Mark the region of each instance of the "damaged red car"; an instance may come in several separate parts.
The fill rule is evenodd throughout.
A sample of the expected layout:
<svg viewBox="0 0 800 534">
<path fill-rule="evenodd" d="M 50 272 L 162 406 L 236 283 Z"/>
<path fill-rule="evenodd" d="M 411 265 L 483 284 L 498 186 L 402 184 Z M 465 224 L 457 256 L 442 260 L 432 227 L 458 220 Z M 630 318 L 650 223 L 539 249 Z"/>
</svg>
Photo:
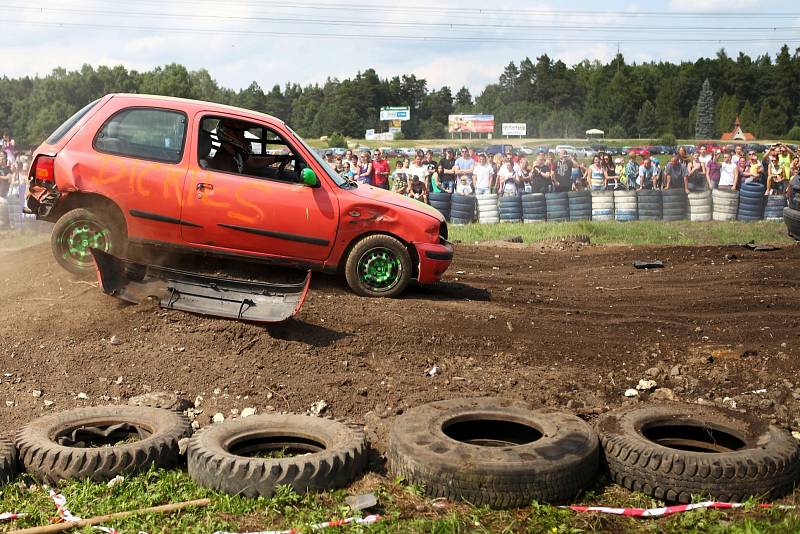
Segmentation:
<svg viewBox="0 0 800 534">
<path fill-rule="evenodd" d="M 54 224 L 51 247 L 58 263 L 75 274 L 95 270 L 91 248 L 126 258 L 140 248 L 165 248 L 250 259 L 281 265 L 331 273 L 343 272 L 351 288 L 360 295 L 393 297 L 402 292 L 413 278 L 424 284 L 437 282 L 451 263 L 454 251 L 447 239 L 447 226 L 439 212 L 426 205 L 388 191 L 345 181 L 282 120 L 257 112 L 206 102 L 157 96 L 110 94 L 87 105 L 63 124 L 34 152 L 26 210 Z"/>
</svg>

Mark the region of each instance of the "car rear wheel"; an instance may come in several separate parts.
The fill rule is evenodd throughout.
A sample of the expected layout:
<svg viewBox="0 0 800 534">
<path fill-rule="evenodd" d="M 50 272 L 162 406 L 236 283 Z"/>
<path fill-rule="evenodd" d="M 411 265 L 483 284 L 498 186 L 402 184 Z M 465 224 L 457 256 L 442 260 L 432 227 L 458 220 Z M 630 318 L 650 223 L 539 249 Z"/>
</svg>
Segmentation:
<svg viewBox="0 0 800 534">
<path fill-rule="evenodd" d="M 51 237 L 51 246 L 55 259 L 63 268 L 72 273 L 82 275 L 94 272 L 94 264 L 90 249 L 95 248 L 116 255 L 124 255 L 127 240 L 123 226 L 109 216 L 98 214 L 89 209 L 79 208 L 70 211 L 61 216 L 54 226 Z"/>
<path fill-rule="evenodd" d="M 398 239 L 385 235 L 371 235 L 358 242 L 351 251 L 347 259 L 345 269 L 346 280 L 353 291 L 362 296 L 371 297 L 394 297 L 402 293 L 409 283 L 412 272 L 411 258 L 405 246 Z"/>
</svg>

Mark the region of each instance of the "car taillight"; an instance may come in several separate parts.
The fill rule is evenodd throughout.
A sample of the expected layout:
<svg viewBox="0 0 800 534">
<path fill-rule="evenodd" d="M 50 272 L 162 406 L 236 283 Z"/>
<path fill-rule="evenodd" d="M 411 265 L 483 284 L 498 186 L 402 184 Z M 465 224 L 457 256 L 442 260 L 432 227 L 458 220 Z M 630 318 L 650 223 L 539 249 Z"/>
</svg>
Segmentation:
<svg viewBox="0 0 800 534">
<path fill-rule="evenodd" d="M 50 156 L 38 156 L 35 162 L 34 169 L 35 174 L 34 175 L 36 179 L 45 182 L 55 183 L 54 166 L 55 158 Z"/>
</svg>

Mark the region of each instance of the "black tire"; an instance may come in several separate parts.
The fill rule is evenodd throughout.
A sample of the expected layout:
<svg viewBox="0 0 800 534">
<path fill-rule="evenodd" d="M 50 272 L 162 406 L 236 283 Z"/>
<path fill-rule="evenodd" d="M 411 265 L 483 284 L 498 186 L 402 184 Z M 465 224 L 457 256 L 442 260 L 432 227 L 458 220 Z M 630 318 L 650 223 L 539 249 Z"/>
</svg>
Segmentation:
<svg viewBox="0 0 800 534">
<path fill-rule="evenodd" d="M 12 481 L 18 472 L 17 452 L 13 443 L 6 439 L 0 437 L 0 486 Z"/>
<path fill-rule="evenodd" d="M 390 430 L 388 454 L 389 471 L 411 483 L 422 484 L 427 495 L 500 508 L 528 506 L 532 500 L 551 502 L 572 499 L 594 479 L 598 468 L 599 450 L 596 434 L 589 425 L 575 416 L 547 408 L 533 410 L 525 402 L 488 398 L 471 398 L 440 401 L 413 408 L 397 418 Z"/>
<path fill-rule="evenodd" d="M 498 211 L 499 214 L 520 214 L 524 211 L 523 210 L 520 206 L 517 206 L 513 207 L 500 207 Z"/>
<path fill-rule="evenodd" d="M 450 212 L 451 217 L 463 219 L 467 219 L 471 220 L 474 218 L 475 214 L 474 210 L 465 210 L 458 208 L 453 207 Z"/>
<path fill-rule="evenodd" d="M 450 202 L 438 201 L 431 200 L 430 205 L 440 211 L 446 211 L 451 209 L 451 204 Z"/>
<path fill-rule="evenodd" d="M 445 202 L 450 203 L 451 195 L 450 193 L 435 192 L 431 192 L 429 195 L 429 201 Z"/>
<path fill-rule="evenodd" d="M 54 225 L 51 236 L 51 249 L 58 264 L 71 273 L 79 275 L 95 274 L 95 266 L 89 248 L 93 246 L 117 256 L 124 257 L 127 249 L 127 236 L 124 227 L 124 223 L 109 215 L 101 215 L 87 208 L 78 208 L 69 211 L 61 216 Z"/>
<path fill-rule="evenodd" d="M 459 195 L 452 195 L 451 200 L 451 204 L 454 208 L 458 206 L 463 209 L 474 209 L 476 202 L 475 197 L 471 196 Z"/>
<path fill-rule="evenodd" d="M 789 236 L 797 240 L 800 240 L 800 211 L 787 207 L 783 211 L 783 218 L 787 228 Z"/>
<path fill-rule="evenodd" d="M 321 491 L 342 487 L 364 471 L 366 459 L 364 430 L 330 419 L 294 414 L 284 415 L 266 414 L 231 421 L 207 427 L 192 437 L 187 448 L 188 470 L 189 477 L 200 485 L 227 493 L 252 497 L 271 497 L 279 485 L 289 485 L 298 493 Z M 301 453 L 294 456 L 275 458 L 255 456 L 268 451 Z"/>
<path fill-rule="evenodd" d="M 412 267 L 410 255 L 403 243 L 391 236 L 380 234 L 368 236 L 357 242 L 348 255 L 345 265 L 345 276 L 349 286 L 356 294 L 367 297 L 383 297 L 392 298 L 402 293 L 409 283 L 412 273 Z M 377 275 L 366 272 L 369 267 L 365 262 L 381 260 Z M 454 219 L 455 210 L 451 210 L 451 218 Z M 370 254 L 376 255 L 370 259 Z M 381 277 L 380 281 L 374 278 Z M 371 277 L 372 281 L 366 279 Z"/>
<path fill-rule="evenodd" d="M 455 225 L 464 225 L 468 224 L 472 222 L 472 218 L 463 218 L 455 217 L 451 216 L 451 223 Z"/>
<path fill-rule="evenodd" d="M 21 463 L 37 479 L 47 483 L 56 483 L 61 480 L 89 480 L 97 482 L 107 481 L 118 475 L 142 472 L 153 466 L 160 468 L 172 468 L 180 463 L 178 441 L 192 433 L 187 417 L 177 412 L 158 408 L 119 405 L 80 408 L 44 416 L 29 423 L 18 432 L 15 441 Z M 87 428 L 96 428 L 107 431 L 109 437 L 101 439 L 79 431 Z M 145 436 L 137 441 L 114 444 L 134 435 L 135 429 Z M 129 426 L 114 430 L 115 426 L 124 423 Z"/>
<path fill-rule="evenodd" d="M 750 496 L 778 497 L 792 490 L 800 474 L 800 446 L 792 436 L 776 427 L 737 412 L 701 405 L 667 404 L 648 404 L 630 409 L 621 409 L 602 415 L 598 421 L 598 428 L 606 461 L 614 481 L 630 490 L 643 492 L 656 498 L 672 502 L 689 503 L 693 495 L 702 496 L 709 495 L 716 500 L 740 502 Z"/>
</svg>

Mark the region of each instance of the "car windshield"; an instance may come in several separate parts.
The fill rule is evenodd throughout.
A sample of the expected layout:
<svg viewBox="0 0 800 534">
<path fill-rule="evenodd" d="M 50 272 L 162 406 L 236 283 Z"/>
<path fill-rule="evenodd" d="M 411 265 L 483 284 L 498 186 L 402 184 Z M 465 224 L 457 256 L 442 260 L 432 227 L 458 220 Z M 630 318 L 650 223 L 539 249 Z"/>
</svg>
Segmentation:
<svg viewBox="0 0 800 534">
<path fill-rule="evenodd" d="M 295 138 L 297 142 L 301 144 L 312 156 L 315 160 L 325 171 L 332 180 L 340 187 L 346 187 L 352 182 L 349 182 L 343 178 L 331 168 L 329 164 L 312 148 L 295 132 L 286 124 L 286 127 L 292 134 Z"/>
</svg>

